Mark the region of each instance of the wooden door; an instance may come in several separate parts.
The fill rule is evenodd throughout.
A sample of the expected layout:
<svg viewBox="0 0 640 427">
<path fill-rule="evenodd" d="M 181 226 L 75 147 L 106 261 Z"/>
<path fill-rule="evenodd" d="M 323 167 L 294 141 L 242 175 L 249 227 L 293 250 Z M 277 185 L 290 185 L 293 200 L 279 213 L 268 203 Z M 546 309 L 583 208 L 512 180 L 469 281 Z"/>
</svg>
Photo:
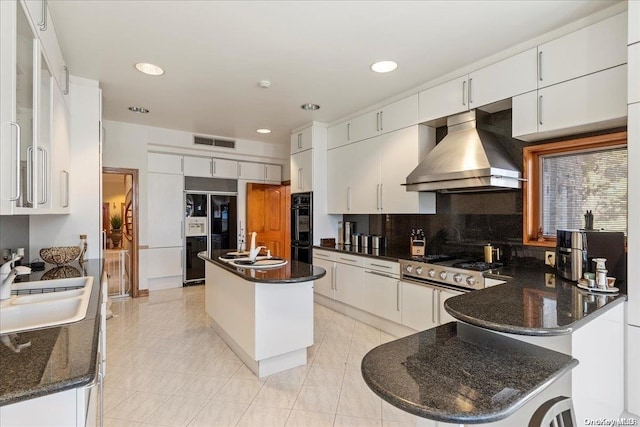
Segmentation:
<svg viewBox="0 0 640 427">
<path fill-rule="evenodd" d="M 251 183 L 247 183 L 247 233 L 257 232 L 256 245 L 265 246 L 270 250 L 272 255 L 288 259 L 290 255 L 290 216 L 289 186 Z"/>
</svg>

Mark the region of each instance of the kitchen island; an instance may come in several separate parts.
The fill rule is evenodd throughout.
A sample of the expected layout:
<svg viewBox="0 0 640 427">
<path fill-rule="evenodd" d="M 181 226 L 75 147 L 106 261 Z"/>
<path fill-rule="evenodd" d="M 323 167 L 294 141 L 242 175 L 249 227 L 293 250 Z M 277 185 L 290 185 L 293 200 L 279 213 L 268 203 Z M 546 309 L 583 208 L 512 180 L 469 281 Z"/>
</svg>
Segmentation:
<svg viewBox="0 0 640 427">
<path fill-rule="evenodd" d="M 381 397 L 397 407 L 429 419 L 458 424 L 489 424 L 493 426 L 527 425 L 532 413 L 545 401 L 560 395 L 572 396 L 577 420 L 581 423 L 586 419 L 616 418 L 622 414 L 624 407 L 624 359 L 623 354 L 624 294 L 597 294 L 581 290 L 572 283 L 555 276 L 553 269 L 539 268 L 511 268 L 487 273 L 488 277 L 507 281 L 503 284 L 451 298 L 445 302 L 445 308 L 457 321 L 388 343 L 373 350 L 363 359 L 362 372 L 366 382 Z"/>
<path fill-rule="evenodd" d="M 326 275 L 324 269 L 298 261 L 290 261 L 284 266 L 273 268 L 249 268 L 237 267 L 218 259 L 229 250 L 213 250 L 210 254 L 200 253 L 199 257 L 205 260 L 205 306 L 212 327 L 250 369 L 260 378 L 307 363 L 307 347 L 313 345 L 313 281 Z"/>
</svg>

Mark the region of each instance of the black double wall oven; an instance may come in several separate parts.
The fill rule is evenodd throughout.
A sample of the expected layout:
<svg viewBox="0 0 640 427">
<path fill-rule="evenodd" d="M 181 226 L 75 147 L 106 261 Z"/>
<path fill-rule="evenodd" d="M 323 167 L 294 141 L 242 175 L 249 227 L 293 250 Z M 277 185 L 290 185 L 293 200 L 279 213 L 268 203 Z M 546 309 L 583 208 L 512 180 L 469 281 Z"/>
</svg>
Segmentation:
<svg viewBox="0 0 640 427">
<path fill-rule="evenodd" d="M 304 193 L 296 193 L 291 195 L 291 259 L 311 264 L 312 256 L 313 234 L 313 192 L 306 192 Z"/>
</svg>

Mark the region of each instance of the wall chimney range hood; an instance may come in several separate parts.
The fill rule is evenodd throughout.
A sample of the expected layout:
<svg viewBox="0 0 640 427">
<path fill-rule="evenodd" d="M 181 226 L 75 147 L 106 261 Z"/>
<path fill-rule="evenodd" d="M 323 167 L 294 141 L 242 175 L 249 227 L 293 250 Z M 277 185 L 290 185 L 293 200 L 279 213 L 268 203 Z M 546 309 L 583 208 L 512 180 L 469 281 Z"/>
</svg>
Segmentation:
<svg viewBox="0 0 640 427">
<path fill-rule="evenodd" d="M 512 159 L 499 144 L 495 135 L 488 131 L 476 128 L 476 110 L 470 111 L 447 118 L 448 135 L 430 151 L 422 162 L 406 177 L 406 191 L 436 191 L 446 193 L 454 193 L 508 190 L 521 188 L 521 173 L 517 166 Z"/>
</svg>

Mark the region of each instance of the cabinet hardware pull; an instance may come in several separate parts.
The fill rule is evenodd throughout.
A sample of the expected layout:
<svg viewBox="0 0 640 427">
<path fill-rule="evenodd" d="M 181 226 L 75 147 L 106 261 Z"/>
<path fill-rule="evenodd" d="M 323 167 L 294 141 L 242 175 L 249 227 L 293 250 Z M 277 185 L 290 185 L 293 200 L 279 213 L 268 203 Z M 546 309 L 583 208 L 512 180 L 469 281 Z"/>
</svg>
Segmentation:
<svg viewBox="0 0 640 427">
<path fill-rule="evenodd" d="M 264 180 L 267 181 L 268 174 L 267 173 L 267 165 L 264 165 Z"/>
<path fill-rule="evenodd" d="M 42 21 L 38 24 L 40 28 L 40 31 L 44 31 L 43 32 L 47 30 L 47 0 L 42 0 Z"/>
<path fill-rule="evenodd" d="M 437 293 L 437 312 L 438 310 L 437 319 L 437 323 L 440 324 L 441 322 L 441 311 L 440 307 L 441 307 L 440 301 L 441 295 L 441 291 L 438 290 Z"/>
<path fill-rule="evenodd" d="M 33 203 L 33 189 L 32 184 L 33 178 L 32 174 L 33 164 L 33 146 L 29 146 L 27 149 L 27 203 Z"/>
<path fill-rule="evenodd" d="M 382 182 L 379 187 L 379 194 L 380 206 L 380 210 L 383 210 L 383 195 L 382 191 L 383 185 Z"/>
<path fill-rule="evenodd" d="M 398 313 L 400 310 L 400 286 L 401 282 L 399 281 L 397 281 L 397 296 L 396 294 L 397 302 L 397 308 L 396 306 Z"/>
<path fill-rule="evenodd" d="M 470 105 L 473 101 L 472 100 L 472 78 L 470 78 L 469 81 L 469 82 L 468 101 Z"/>
<path fill-rule="evenodd" d="M 181 172 L 185 173 L 184 172 L 184 158 L 181 158 Z"/>
<path fill-rule="evenodd" d="M 381 111 L 380 114 L 380 131 L 383 131 L 384 127 L 383 129 L 383 111 Z"/>
<path fill-rule="evenodd" d="M 41 183 L 42 195 L 39 200 L 39 204 L 43 204 L 47 203 L 48 197 L 47 175 L 48 173 L 48 154 L 46 150 L 42 147 L 37 147 L 37 150 L 42 152 L 42 170 Z"/>
<path fill-rule="evenodd" d="M 334 290 L 338 291 L 337 285 L 338 281 L 337 280 L 337 274 L 338 270 L 337 268 L 337 264 L 334 264 L 334 273 L 333 277 L 334 281 Z"/>
<path fill-rule="evenodd" d="M 321 257 L 328 258 L 329 256 L 328 254 L 320 253 L 319 253 L 316 251 L 315 255 L 319 257 Z"/>
<path fill-rule="evenodd" d="M 303 172 L 302 174 L 303 169 L 301 168 L 299 168 L 298 173 L 298 187 L 299 189 L 303 189 L 304 188 L 303 181 Z"/>
<path fill-rule="evenodd" d="M 380 113 L 379 111 L 376 115 L 376 131 L 380 132 Z"/>
<path fill-rule="evenodd" d="M 350 185 L 347 189 L 347 210 L 350 211 L 351 209 L 351 189 Z"/>
<path fill-rule="evenodd" d="M 389 269 L 393 268 L 391 266 L 376 264 L 377 263 L 372 263 L 369 265 L 373 266 Z"/>
<path fill-rule="evenodd" d="M 543 97 L 541 94 L 538 99 L 538 111 L 539 125 L 543 125 L 542 112 L 542 101 Z"/>
<path fill-rule="evenodd" d="M 543 52 L 541 50 L 538 54 L 538 73 L 539 81 L 543 81 L 542 70 L 542 56 Z"/>
<path fill-rule="evenodd" d="M 65 65 L 63 68 L 65 73 L 65 89 L 63 92 L 64 95 L 68 95 L 69 94 L 70 86 L 70 74 L 68 66 Z"/>
<path fill-rule="evenodd" d="M 16 130 L 15 149 L 16 162 L 15 163 L 16 172 L 15 179 L 15 196 L 12 195 L 9 199 L 11 201 L 17 201 L 20 197 L 20 181 L 21 177 L 20 170 L 20 149 L 21 133 L 21 129 L 20 125 L 16 122 L 9 122 L 9 126 L 15 126 Z"/>
<path fill-rule="evenodd" d="M 181 240 L 184 236 L 184 223 L 182 220 L 180 223 L 180 234 Z"/>
<path fill-rule="evenodd" d="M 242 176 L 241 163 L 238 163 L 238 176 L 240 177 Z"/>
<path fill-rule="evenodd" d="M 350 141 L 351 140 L 350 131 L 350 125 L 352 124 L 348 123 L 347 124 L 347 141 Z"/>
<path fill-rule="evenodd" d="M 376 209 L 379 210 L 380 210 L 380 184 L 377 184 L 376 191 Z"/>
<path fill-rule="evenodd" d="M 214 171 L 214 163 L 211 159 L 210 162 L 210 175 L 214 175 L 215 174 Z"/>
<path fill-rule="evenodd" d="M 435 304 L 434 304 L 437 297 L 437 295 L 436 295 L 438 291 L 434 289 L 432 289 L 432 323 L 436 324 L 435 315 L 435 309 L 436 311 Z"/>
<path fill-rule="evenodd" d="M 65 195 L 64 199 L 66 203 L 61 206 L 65 208 L 69 206 L 69 172 L 65 170 L 62 170 L 62 172 L 65 176 L 65 187 L 64 185 L 65 191 Z"/>
<path fill-rule="evenodd" d="M 371 270 L 365 270 L 365 273 L 370 273 L 368 274 L 376 275 L 389 278 L 397 278 L 393 276 L 388 274 Z"/>
<path fill-rule="evenodd" d="M 466 105 L 465 99 L 466 85 L 466 81 L 465 79 L 462 83 L 462 105 Z"/>
<path fill-rule="evenodd" d="M 357 261 L 357 260 L 345 258 L 341 257 L 340 259 L 348 262 L 356 263 Z"/>
<path fill-rule="evenodd" d="M 298 149 L 302 149 L 302 133 L 299 133 L 298 136 Z"/>
</svg>

